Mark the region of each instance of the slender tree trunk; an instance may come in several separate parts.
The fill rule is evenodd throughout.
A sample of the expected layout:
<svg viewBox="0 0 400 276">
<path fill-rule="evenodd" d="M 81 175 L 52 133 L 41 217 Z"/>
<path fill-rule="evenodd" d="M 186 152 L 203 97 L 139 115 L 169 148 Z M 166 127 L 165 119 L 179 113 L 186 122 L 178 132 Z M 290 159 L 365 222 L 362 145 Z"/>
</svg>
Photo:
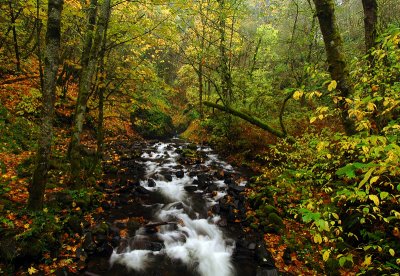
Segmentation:
<svg viewBox="0 0 400 276">
<path fill-rule="evenodd" d="M 41 44 L 41 40 L 40 36 L 41 32 L 41 28 L 38 26 L 41 24 L 40 19 L 40 0 L 37 0 L 36 3 L 36 36 L 38 47 L 37 46 L 38 51 L 37 51 L 39 67 L 39 73 L 41 90 L 43 91 L 44 89 L 44 79 L 43 72 L 42 59 Z"/>
<path fill-rule="evenodd" d="M 365 42 L 366 52 L 368 52 L 371 48 L 375 46 L 375 41 L 377 34 L 378 9 L 378 5 L 377 0 L 362 0 L 362 2 L 364 13 L 364 22 L 365 38 Z"/>
<path fill-rule="evenodd" d="M 71 140 L 69 146 L 68 155 L 71 165 L 71 186 L 77 186 L 80 182 L 80 167 L 81 157 L 79 148 L 80 142 L 80 135 L 82 131 L 84 116 L 86 110 L 87 98 L 88 98 L 91 81 L 88 77 L 88 69 L 94 34 L 94 30 L 96 22 L 97 10 L 97 0 L 91 0 L 87 11 L 88 21 L 86 29 L 86 33 L 81 60 L 81 67 L 82 67 L 79 79 L 79 89 L 77 102 L 75 110 L 74 120 Z"/>
<path fill-rule="evenodd" d="M 107 16 L 110 10 L 110 0 L 105 0 L 102 6 L 95 34 L 93 38 L 93 26 L 91 26 L 93 21 L 89 23 L 88 30 L 89 28 L 88 36 L 86 41 L 88 46 L 90 43 L 90 53 L 86 59 L 82 59 L 83 64 L 80 78 L 77 104 L 75 114 L 69 153 L 71 165 L 71 186 L 78 189 L 82 184 L 80 175 L 81 171 L 81 160 L 82 158 L 80 148 L 80 138 L 82 131 L 86 113 L 88 99 L 89 99 L 93 75 L 96 71 L 97 61 L 106 25 Z M 88 42 L 93 40 L 93 43 Z"/>
<path fill-rule="evenodd" d="M 232 82 L 228 64 L 228 58 L 226 52 L 226 31 L 225 33 L 226 25 L 226 17 L 225 4 L 225 0 L 218 0 L 219 8 L 219 27 L 218 27 L 220 38 L 219 50 L 220 52 L 220 64 L 219 68 L 221 79 L 221 87 L 222 95 L 224 99 L 222 99 L 225 103 L 229 104 L 231 101 Z"/>
<path fill-rule="evenodd" d="M 18 41 L 17 37 L 17 33 L 15 24 L 16 22 L 16 18 L 14 14 L 14 9 L 12 5 L 12 0 L 9 0 L 8 4 L 9 4 L 10 13 L 12 30 L 13 38 L 13 44 L 15 53 L 16 63 L 16 69 L 19 73 L 21 71 L 20 62 L 20 57 Z"/>
<path fill-rule="evenodd" d="M 29 192 L 28 209 L 33 210 L 41 210 L 43 207 L 44 196 L 49 166 L 49 162 L 51 155 L 51 145 L 53 134 L 52 127 L 53 129 L 54 105 L 56 82 L 56 78 L 59 65 L 60 38 L 61 34 L 61 15 L 63 4 L 63 0 L 49 0 L 48 5 L 48 17 L 46 37 L 45 62 L 44 71 L 44 88 L 42 92 L 43 98 L 42 120 L 38 146 L 36 167 L 33 174 L 33 178 L 29 188 Z"/>
<path fill-rule="evenodd" d="M 110 14 L 110 10 L 109 10 L 106 17 L 105 22 L 105 27 L 100 56 L 100 87 L 98 91 L 99 102 L 98 105 L 99 111 L 98 115 L 97 136 L 97 160 L 99 161 L 103 157 L 104 147 L 104 96 L 106 87 L 105 82 L 105 59 L 106 51 L 107 33 Z"/>
<path fill-rule="evenodd" d="M 340 92 L 340 96 L 342 97 L 338 104 L 341 111 L 341 120 L 347 135 L 352 135 L 356 133 L 356 129 L 354 121 L 349 117 L 348 108 L 345 98 L 347 98 L 353 93 L 349 77 L 349 74 L 343 54 L 342 40 L 339 31 L 336 21 L 334 9 L 334 0 L 313 0 L 316 7 L 316 11 L 324 41 L 328 65 L 331 78 L 337 82 L 337 88 Z"/>
<path fill-rule="evenodd" d="M 199 100 L 199 104 L 200 116 L 202 119 L 204 114 L 203 109 L 203 97 L 204 93 L 203 72 L 203 64 L 204 60 L 203 59 L 203 55 L 205 44 L 205 28 L 206 28 L 205 24 L 205 20 L 203 12 L 203 3 L 201 0 L 199 3 L 199 11 L 201 19 L 201 25 L 202 31 L 200 37 L 198 37 L 200 40 L 200 53 L 198 57 L 198 69 L 197 73 L 198 77 Z"/>
</svg>

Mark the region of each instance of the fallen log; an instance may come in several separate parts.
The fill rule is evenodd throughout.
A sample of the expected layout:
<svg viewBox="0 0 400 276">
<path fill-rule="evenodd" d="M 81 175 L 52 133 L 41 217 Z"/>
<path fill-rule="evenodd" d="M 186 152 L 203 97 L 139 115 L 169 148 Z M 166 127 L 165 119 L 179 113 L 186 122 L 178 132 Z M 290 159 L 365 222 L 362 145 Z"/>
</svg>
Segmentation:
<svg viewBox="0 0 400 276">
<path fill-rule="evenodd" d="M 284 132 L 276 129 L 272 127 L 266 123 L 257 118 L 244 113 L 234 109 L 228 106 L 221 105 L 206 101 L 202 102 L 206 106 L 218 109 L 238 117 L 274 135 L 280 138 L 287 138 L 289 142 L 293 143 L 295 141 L 293 137 L 289 136 Z"/>
</svg>

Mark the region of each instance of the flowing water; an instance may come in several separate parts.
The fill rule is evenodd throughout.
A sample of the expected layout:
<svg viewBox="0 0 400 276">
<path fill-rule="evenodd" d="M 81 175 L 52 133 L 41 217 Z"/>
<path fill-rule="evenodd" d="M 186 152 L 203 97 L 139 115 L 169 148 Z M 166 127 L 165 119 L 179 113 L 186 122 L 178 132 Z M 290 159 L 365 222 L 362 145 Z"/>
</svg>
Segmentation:
<svg viewBox="0 0 400 276">
<path fill-rule="evenodd" d="M 237 232 L 242 232 L 233 227 L 229 228 L 226 218 L 220 217 L 217 212 L 211 212 L 227 194 L 232 181 L 227 181 L 227 176 L 237 175 L 233 167 L 220 159 L 210 148 L 198 146 L 195 150 L 199 156 L 204 156 L 200 162 L 188 162 L 182 165 L 181 153 L 188 145 L 179 140 L 173 140 L 169 142 L 159 142 L 151 144 L 142 149 L 142 154 L 139 162 L 145 169 L 145 177 L 139 182 L 143 193 L 149 193 L 151 198 L 147 203 L 136 207 L 141 209 L 133 212 L 137 214 L 144 212 L 150 213 L 150 222 L 137 229 L 135 233 L 122 240 L 119 246 L 115 247 L 109 261 L 110 267 L 106 275 L 191 275 L 212 276 L 243 275 L 255 275 L 255 262 L 240 256 L 238 260 L 233 260 L 237 245 Z M 234 186 L 241 192 L 244 188 L 246 182 L 236 179 Z M 90 272 L 86 275 L 95 275 Z"/>
</svg>

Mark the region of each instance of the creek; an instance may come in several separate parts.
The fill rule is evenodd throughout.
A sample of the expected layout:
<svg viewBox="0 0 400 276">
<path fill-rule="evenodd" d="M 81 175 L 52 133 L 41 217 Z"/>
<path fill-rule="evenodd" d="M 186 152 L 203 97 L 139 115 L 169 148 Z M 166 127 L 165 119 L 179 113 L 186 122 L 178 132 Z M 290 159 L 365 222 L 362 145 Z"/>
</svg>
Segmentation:
<svg viewBox="0 0 400 276">
<path fill-rule="evenodd" d="M 187 275 L 214 276 L 243 275 L 278 275 L 269 254 L 259 236 L 245 232 L 241 222 L 244 218 L 245 208 L 245 198 L 243 194 L 247 182 L 243 175 L 221 159 L 209 147 L 195 146 L 178 139 L 173 139 L 166 142 L 152 142 L 133 145 L 128 151 L 140 151 L 140 158 L 132 159 L 129 154 L 121 159 L 118 179 L 125 184 L 118 190 L 111 188 L 116 204 L 109 208 L 105 217 L 113 237 L 111 243 L 113 247 L 111 255 L 95 256 L 89 257 L 88 266 L 83 275 Z M 143 222 L 132 219 L 142 216 Z"/>
</svg>

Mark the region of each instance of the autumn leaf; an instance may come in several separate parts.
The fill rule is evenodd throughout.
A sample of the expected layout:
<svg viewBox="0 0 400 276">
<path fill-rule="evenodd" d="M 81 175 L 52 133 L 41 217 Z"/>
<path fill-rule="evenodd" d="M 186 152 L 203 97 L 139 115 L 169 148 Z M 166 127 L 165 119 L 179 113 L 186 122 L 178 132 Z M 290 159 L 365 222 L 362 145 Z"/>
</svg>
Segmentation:
<svg viewBox="0 0 400 276">
<path fill-rule="evenodd" d="M 323 254 L 323 261 L 326 262 L 329 258 L 330 254 L 330 250 L 326 250 Z"/>
<path fill-rule="evenodd" d="M 328 91 L 332 91 L 332 90 L 336 89 L 337 85 L 337 82 L 334 80 L 332 80 L 328 86 Z"/>
<path fill-rule="evenodd" d="M 31 275 L 32 275 L 38 272 L 37 268 L 36 270 L 32 265 L 29 269 L 28 267 L 28 274 Z"/>
<path fill-rule="evenodd" d="M 368 266 L 370 265 L 372 260 L 372 256 L 371 255 L 367 255 L 366 257 L 365 255 L 365 259 L 363 263 L 362 262 L 362 266 Z"/>
<path fill-rule="evenodd" d="M 378 196 L 376 195 L 369 195 L 369 199 L 373 201 L 376 206 L 379 206 L 380 201 L 379 200 Z"/>
</svg>

